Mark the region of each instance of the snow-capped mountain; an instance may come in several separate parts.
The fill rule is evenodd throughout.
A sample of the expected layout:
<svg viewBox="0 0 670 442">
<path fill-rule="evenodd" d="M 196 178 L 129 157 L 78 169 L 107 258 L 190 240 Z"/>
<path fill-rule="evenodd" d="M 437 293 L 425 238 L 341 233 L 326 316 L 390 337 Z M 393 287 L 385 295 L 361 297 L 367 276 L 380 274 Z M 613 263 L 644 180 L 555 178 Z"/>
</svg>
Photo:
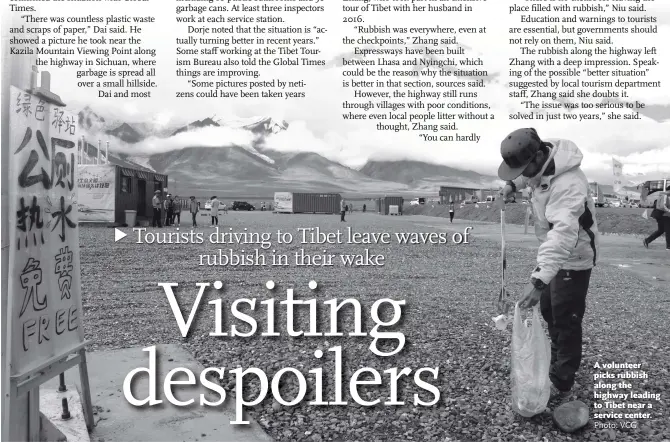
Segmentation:
<svg viewBox="0 0 670 442">
<path fill-rule="evenodd" d="M 285 120 L 278 120 L 271 117 L 249 117 L 251 118 L 229 120 L 228 122 L 216 117 L 216 120 L 220 125 L 235 128 L 245 129 L 257 134 L 267 135 L 272 134 L 276 134 L 287 129 L 289 125 Z"/>
<path fill-rule="evenodd" d="M 171 183 L 176 183 L 180 193 L 198 194 L 215 192 L 219 195 L 270 195 L 276 190 L 315 192 L 336 192 L 377 194 L 406 194 L 415 191 L 436 193 L 441 184 L 468 187 L 488 187 L 496 178 L 458 169 L 415 161 L 370 161 L 359 170 L 348 167 L 314 152 L 279 152 L 265 147 L 265 139 L 288 129 L 289 125 L 286 121 L 270 117 L 257 117 L 227 120 L 216 115 L 165 130 L 164 126 L 159 134 L 151 123 L 140 124 L 107 119 L 87 107 L 80 112 L 80 121 L 92 137 L 96 132 L 120 141 L 109 145 L 113 152 L 115 145 L 123 143 L 124 153 L 114 154 L 125 162 L 168 175 Z M 147 153 L 143 149 L 148 141 L 153 145 L 170 146 L 159 153 Z M 251 141 L 235 143 L 232 135 Z M 215 139 L 221 137 L 220 145 Z M 232 139 L 224 139 L 227 134 Z"/>
</svg>

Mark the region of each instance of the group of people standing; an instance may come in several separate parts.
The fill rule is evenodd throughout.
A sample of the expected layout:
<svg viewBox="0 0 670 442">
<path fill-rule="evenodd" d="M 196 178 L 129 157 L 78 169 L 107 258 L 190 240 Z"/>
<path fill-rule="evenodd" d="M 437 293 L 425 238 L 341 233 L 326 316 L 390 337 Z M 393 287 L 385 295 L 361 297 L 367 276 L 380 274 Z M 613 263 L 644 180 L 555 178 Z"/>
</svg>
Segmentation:
<svg viewBox="0 0 670 442">
<path fill-rule="evenodd" d="M 184 204 L 182 200 L 175 195 L 167 193 L 164 200 L 161 199 L 161 190 L 156 190 L 152 199 L 153 216 L 152 221 L 152 227 L 159 227 L 180 226 L 181 218 L 181 212 L 187 207 L 192 216 L 193 227 L 197 227 L 197 220 L 196 216 L 199 211 L 200 207 L 194 196 L 191 196 L 189 202 Z"/>
<path fill-rule="evenodd" d="M 171 194 L 167 194 L 164 202 L 163 202 L 165 214 L 165 227 L 175 225 L 175 220 L 178 227 L 180 225 L 181 207 L 181 201 L 177 198 Z"/>
<path fill-rule="evenodd" d="M 156 190 L 152 200 L 153 213 L 152 226 L 159 227 L 180 226 L 181 218 L 181 212 L 187 209 L 192 216 L 192 227 L 198 227 L 197 216 L 200 211 L 200 202 L 196 201 L 195 196 L 190 196 L 188 203 L 171 194 L 167 193 L 164 200 L 161 199 L 161 190 Z M 214 195 L 210 200 L 211 207 L 210 211 L 211 215 L 211 226 L 219 226 L 218 215 L 220 211 L 227 213 L 227 206 L 223 203 Z"/>
<path fill-rule="evenodd" d="M 178 226 L 180 224 L 181 206 L 180 200 L 168 193 L 163 201 L 161 198 L 161 190 L 156 190 L 152 199 L 153 216 L 152 219 L 152 227 L 160 227 L 174 225 L 176 220 Z"/>
</svg>

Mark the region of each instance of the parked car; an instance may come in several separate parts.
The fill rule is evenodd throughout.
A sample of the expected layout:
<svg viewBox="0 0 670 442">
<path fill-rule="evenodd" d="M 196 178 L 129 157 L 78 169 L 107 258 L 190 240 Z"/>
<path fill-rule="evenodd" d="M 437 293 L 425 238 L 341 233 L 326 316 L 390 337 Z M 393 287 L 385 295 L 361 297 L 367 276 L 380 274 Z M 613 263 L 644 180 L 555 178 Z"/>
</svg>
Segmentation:
<svg viewBox="0 0 670 442">
<path fill-rule="evenodd" d="M 237 211 L 245 210 L 250 211 L 254 211 L 255 207 L 251 204 L 245 201 L 234 201 L 232 206 L 232 210 Z"/>
<path fill-rule="evenodd" d="M 639 208 L 639 200 L 631 200 L 625 201 L 626 200 L 622 201 L 622 207 L 627 208 Z"/>
<path fill-rule="evenodd" d="M 611 200 L 609 203 L 611 207 L 615 207 L 618 208 L 622 206 L 622 204 L 620 200 Z"/>
<path fill-rule="evenodd" d="M 416 198 L 415 198 L 410 201 L 410 205 L 421 205 L 425 204 L 426 200 L 427 199 L 418 197 Z"/>
</svg>

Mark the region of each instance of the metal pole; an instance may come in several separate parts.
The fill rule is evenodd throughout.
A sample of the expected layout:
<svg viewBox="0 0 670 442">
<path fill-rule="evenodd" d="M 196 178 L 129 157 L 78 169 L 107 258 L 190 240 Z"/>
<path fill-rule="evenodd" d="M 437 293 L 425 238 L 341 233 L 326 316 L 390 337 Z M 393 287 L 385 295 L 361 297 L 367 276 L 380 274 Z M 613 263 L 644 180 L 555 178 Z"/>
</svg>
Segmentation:
<svg viewBox="0 0 670 442">
<path fill-rule="evenodd" d="M 109 164 L 109 147 L 110 143 L 108 140 L 106 143 L 105 161 L 106 164 Z"/>
<path fill-rule="evenodd" d="M 1 320 L 2 335 L 1 339 L 2 379 L 2 397 L 1 436 L 2 440 L 25 440 L 28 436 L 28 398 L 25 394 L 19 397 L 14 394 L 10 394 L 10 376 L 11 372 L 10 361 L 12 343 L 11 322 L 11 317 L 9 313 L 8 291 L 10 246 L 9 217 L 3 215 L 1 225 L 1 279 L 2 283 L 1 298 L 2 311 Z M 22 90 L 28 90 L 32 88 L 32 81 L 37 82 L 37 72 L 34 66 L 36 56 L 11 56 L 7 48 L 11 35 L 8 31 L 12 27 L 20 27 L 24 24 L 21 20 L 19 14 L 2 13 L 2 63 L 0 63 L 2 72 L 1 135 L 0 149 L 1 153 L 1 204 L 3 213 L 8 214 L 10 199 L 17 196 L 9 193 L 9 187 L 10 137 L 10 111 L 11 105 L 10 86 L 14 86 Z M 33 12 L 33 16 L 40 16 L 38 12 Z"/>
<path fill-rule="evenodd" d="M 58 390 L 59 392 L 63 392 L 67 391 L 66 384 L 65 386 L 65 381 L 64 372 L 59 374 L 59 386 Z"/>
<path fill-rule="evenodd" d="M 71 419 L 71 415 L 69 411 L 69 407 L 68 405 L 67 398 L 62 398 L 62 413 L 61 417 L 63 420 L 67 420 Z"/>
</svg>

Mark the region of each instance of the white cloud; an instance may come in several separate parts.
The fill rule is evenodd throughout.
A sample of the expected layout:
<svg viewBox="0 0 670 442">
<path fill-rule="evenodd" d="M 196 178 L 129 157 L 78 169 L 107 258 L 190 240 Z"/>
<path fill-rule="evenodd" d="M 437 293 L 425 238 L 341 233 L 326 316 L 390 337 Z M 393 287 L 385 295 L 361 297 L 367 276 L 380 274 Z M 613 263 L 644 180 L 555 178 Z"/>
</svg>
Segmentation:
<svg viewBox="0 0 670 442">
<path fill-rule="evenodd" d="M 251 132 L 241 129 L 222 127 L 209 126 L 209 127 L 200 128 L 187 131 L 168 138 L 163 138 L 152 136 L 138 143 L 132 144 L 128 144 L 124 143 L 119 140 L 115 140 L 113 148 L 116 151 L 137 155 L 148 155 L 167 152 L 187 147 L 224 147 L 236 145 L 242 147 L 250 147 L 256 137 Z"/>
</svg>

